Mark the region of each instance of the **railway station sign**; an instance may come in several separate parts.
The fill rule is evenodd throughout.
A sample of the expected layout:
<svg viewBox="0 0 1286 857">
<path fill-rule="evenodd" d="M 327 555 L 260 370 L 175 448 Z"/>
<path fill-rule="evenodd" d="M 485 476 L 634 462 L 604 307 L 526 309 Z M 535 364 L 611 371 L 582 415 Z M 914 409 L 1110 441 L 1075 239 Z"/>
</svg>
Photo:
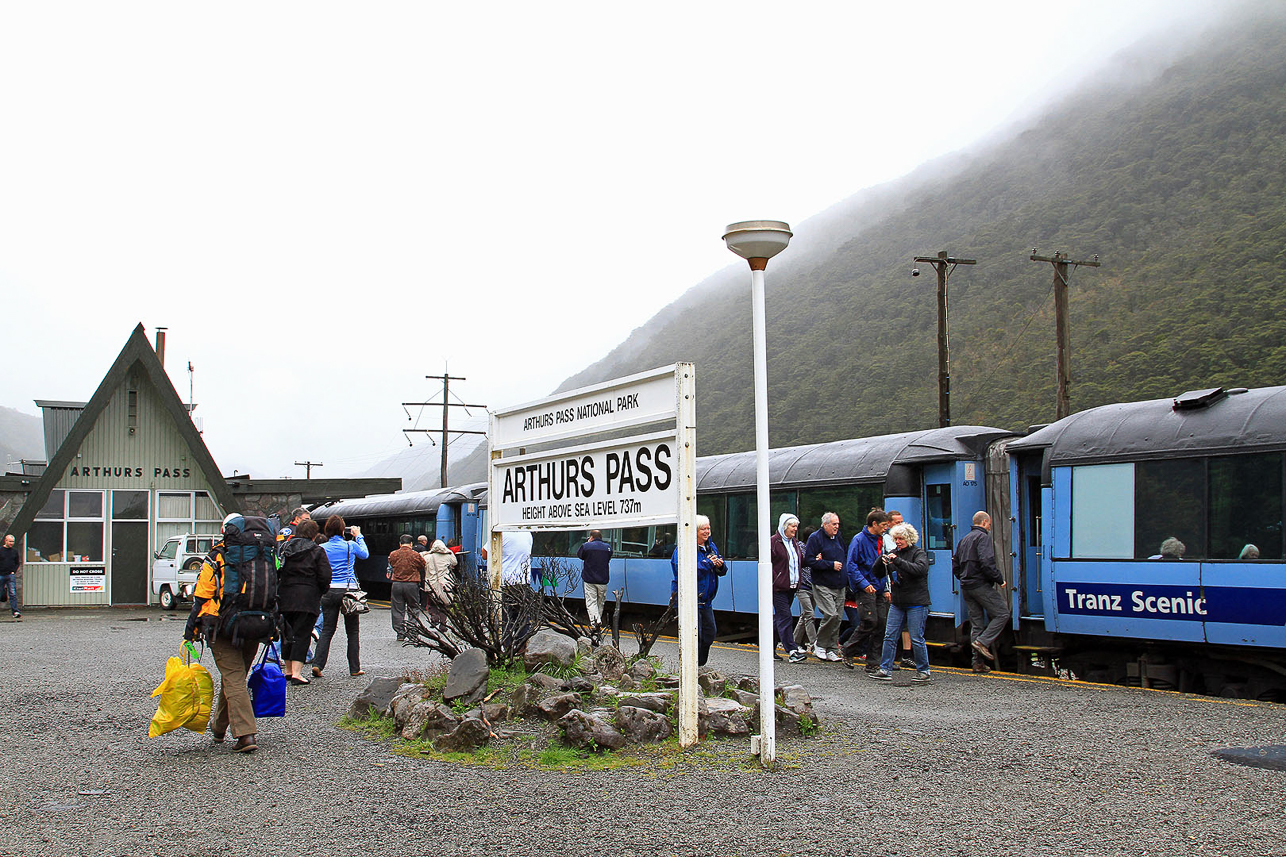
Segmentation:
<svg viewBox="0 0 1286 857">
<path fill-rule="evenodd" d="M 496 412 L 491 434 L 492 447 L 504 449 L 535 446 L 555 441 L 583 437 L 597 433 L 674 420 L 676 413 L 676 387 L 674 367 L 665 367 L 584 388 L 557 396 Z"/>
<path fill-rule="evenodd" d="M 695 436 L 695 369 L 689 362 L 669 366 L 595 385 L 523 405 L 491 411 L 489 432 L 488 511 L 491 534 L 489 557 L 492 590 L 502 589 L 503 531 L 604 529 L 676 523 L 677 602 L 680 645 L 679 746 L 688 748 L 697 742 L 697 598 Z M 628 429 L 650 429 L 650 433 L 620 438 Z"/>
<path fill-rule="evenodd" d="M 545 453 L 496 460 L 494 482 L 497 492 L 489 507 L 495 526 L 519 525 L 526 529 L 582 529 L 633 526 L 675 522 L 679 502 L 675 437 L 673 431 L 631 438 L 623 442 L 610 441 Z"/>
</svg>

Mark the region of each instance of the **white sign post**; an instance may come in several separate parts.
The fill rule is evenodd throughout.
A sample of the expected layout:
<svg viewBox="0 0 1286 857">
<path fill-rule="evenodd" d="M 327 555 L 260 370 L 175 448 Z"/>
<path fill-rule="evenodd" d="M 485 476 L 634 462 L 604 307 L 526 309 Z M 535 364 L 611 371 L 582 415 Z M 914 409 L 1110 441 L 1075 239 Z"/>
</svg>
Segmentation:
<svg viewBox="0 0 1286 857">
<path fill-rule="evenodd" d="M 569 392 L 538 401 L 491 412 L 489 438 L 488 511 L 491 530 L 490 571 L 492 589 L 500 589 L 501 533 L 508 530 L 581 530 L 677 523 L 678 615 L 680 652 L 679 739 L 681 748 L 697 742 L 697 621 L 695 375 L 693 363 L 677 364 Z M 603 440 L 600 435 L 653 426 L 651 433 Z"/>
</svg>

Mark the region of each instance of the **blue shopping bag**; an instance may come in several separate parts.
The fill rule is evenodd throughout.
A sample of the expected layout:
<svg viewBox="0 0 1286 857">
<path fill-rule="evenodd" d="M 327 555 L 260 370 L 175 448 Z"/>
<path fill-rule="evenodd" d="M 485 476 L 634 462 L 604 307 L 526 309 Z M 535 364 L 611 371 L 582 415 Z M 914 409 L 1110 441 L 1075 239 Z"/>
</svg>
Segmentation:
<svg viewBox="0 0 1286 857">
<path fill-rule="evenodd" d="M 280 660 L 268 661 L 270 648 L 265 646 L 259 662 L 251 669 L 247 683 L 255 717 L 279 717 L 285 715 L 287 681 L 281 668 Z"/>
</svg>

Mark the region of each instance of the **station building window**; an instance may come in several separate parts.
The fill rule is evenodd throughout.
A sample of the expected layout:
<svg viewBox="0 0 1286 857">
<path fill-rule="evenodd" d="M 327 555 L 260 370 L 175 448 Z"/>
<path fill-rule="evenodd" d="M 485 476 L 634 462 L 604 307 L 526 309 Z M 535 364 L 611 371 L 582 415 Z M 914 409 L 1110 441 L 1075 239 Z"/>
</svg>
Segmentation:
<svg viewBox="0 0 1286 857">
<path fill-rule="evenodd" d="M 37 514 L 26 540 L 27 562 L 102 562 L 104 558 L 104 491 L 55 489 L 44 506 Z"/>
<path fill-rule="evenodd" d="M 203 533 L 216 534 L 221 531 L 222 517 L 208 493 L 201 491 L 163 491 L 157 493 L 156 540 L 159 544 L 173 536 L 189 533 Z"/>
</svg>

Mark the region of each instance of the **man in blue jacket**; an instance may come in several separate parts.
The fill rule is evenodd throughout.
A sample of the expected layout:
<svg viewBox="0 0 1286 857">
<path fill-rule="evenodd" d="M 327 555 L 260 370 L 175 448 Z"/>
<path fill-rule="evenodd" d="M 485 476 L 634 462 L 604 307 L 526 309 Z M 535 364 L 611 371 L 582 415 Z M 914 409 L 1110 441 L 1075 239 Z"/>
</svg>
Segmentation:
<svg viewBox="0 0 1286 857">
<path fill-rule="evenodd" d="M 586 606 L 590 624 L 595 627 L 600 626 L 610 577 L 610 563 L 613 553 L 612 548 L 602 541 L 601 531 L 596 529 L 590 531 L 588 540 L 578 548 L 578 558 L 583 561 L 582 574 Z"/>
<path fill-rule="evenodd" d="M 855 594 L 859 617 L 859 626 L 842 649 L 845 666 L 853 668 L 855 658 L 866 657 L 868 672 L 877 669 L 876 662 L 881 650 L 890 597 L 886 569 L 882 558 L 884 534 L 891 525 L 889 516 L 883 509 L 875 508 L 869 512 L 865 528 L 852 539 L 847 553 L 846 568 L 849 589 Z"/>
<path fill-rule="evenodd" d="M 813 596 L 818 611 L 822 614 L 814 654 L 821 660 L 839 662 L 838 639 L 844 605 L 847 582 L 845 573 L 846 549 L 840 531 L 840 518 L 835 512 L 825 512 L 821 520 L 821 528 L 810 535 L 805 547 L 805 564 L 812 570 Z"/>
</svg>

